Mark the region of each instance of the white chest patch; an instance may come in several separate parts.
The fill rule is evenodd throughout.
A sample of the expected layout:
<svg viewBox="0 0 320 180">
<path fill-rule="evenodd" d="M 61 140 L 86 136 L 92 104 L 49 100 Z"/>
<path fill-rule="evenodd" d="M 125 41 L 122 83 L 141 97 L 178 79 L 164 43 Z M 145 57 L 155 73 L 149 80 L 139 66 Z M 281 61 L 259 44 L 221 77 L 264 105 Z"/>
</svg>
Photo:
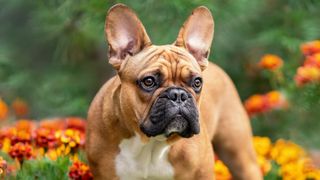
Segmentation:
<svg viewBox="0 0 320 180">
<path fill-rule="evenodd" d="M 147 143 L 143 143 L 138 135 L 137 135 L 128 139 L 124 139 L 119 145 L 120 149 L 120 153 L 116 156 L 116 172 L 120 179 L 121 180 L 142 180 L 146 179 L 151 180 L 168 180 L 173 179 L 174 173 L 173 167 L 171 165 L 168 160 L 169 145 L 164 141 L 160 141 L 153 138 Z"/>
</svg>

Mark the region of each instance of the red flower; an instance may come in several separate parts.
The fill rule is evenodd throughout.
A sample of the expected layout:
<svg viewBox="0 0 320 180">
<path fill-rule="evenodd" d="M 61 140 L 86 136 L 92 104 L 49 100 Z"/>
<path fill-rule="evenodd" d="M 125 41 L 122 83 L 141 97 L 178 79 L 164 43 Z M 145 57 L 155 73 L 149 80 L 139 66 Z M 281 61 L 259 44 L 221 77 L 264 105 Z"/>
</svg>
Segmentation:
<svg viewBox="0 0 320 180">
<path fill-rule="evenodd" d="M 54 131 L 46 128 L 41 128 L 40 126 L 35 132 L 35 142 L 37 146 L 45 148 L 52 148 L 56 146 L 57 144 L 57 139 L 56 139 Z"/>
<path fill-rule="evenodd" d="M 93 179 L 93 177 L 92 173 L 91 173 L 88 165 L 84 164 L 84 163 L 79 161 L 75 161 L 69 168 L 69 178 L 73 180 L 89 180 Z"/>
<path fill-rule="evenodd" d="M 304 66 L 308 66 L 320 68 L 320 52 L 311 56 L 308 56 L 304 63 Z"/>
<path fill-rule="evenodd" d="M 19 160 L 19 162 L 21 162 L 25 159 L 30 159 L 32 156 L 32 149 L 31 145 L 27 144 L 25 144 L 20 142 L 16 144 L 11 147 L 9 151 L 9 155 L 13 158 L 15 158 Z"/>
<path fill-rule="evenodd" d="M 27 144 L 31 144 L 31 142 L 32 138 L 30 133 L 24 130 L 20 130 L 14 129 L 12 131 L 11 137 L 10 135 L 11 145 L 13 145 L 20 142 L 23 143 Z"/>
<path fill-rule="evenodd" d="M 246 100 L 244 104 L 245 108 L 250 116 L 260 113 L 262 113 L 275 109 L 279 109 L 283 108 L 287 106 L 287 102 L 284 96 L 281 92 L 277 91 L 271 91 L 269 92 L 261 95 L 259 94 L 254 95 L 250 97 Z"/>
<path fill-rule="evenodd" d="M 250 97 L 246 100 L 244 104 L 247 111 L 249 115 L 253 115 L 259 113 L 265 112 L 267 108 L 266 100 L 264 96 L 262 95 L 257 94 Z"/>
<path fill-rule="evenodd" d="M 314 53 L 319 53 L 320 51 L 320 40 L 315 40 L 317 41 L 313 41 L 305 43 L 301 45 L 301 49 L 302 53 L 306 56 L 316 54 Z"/>
</svg>

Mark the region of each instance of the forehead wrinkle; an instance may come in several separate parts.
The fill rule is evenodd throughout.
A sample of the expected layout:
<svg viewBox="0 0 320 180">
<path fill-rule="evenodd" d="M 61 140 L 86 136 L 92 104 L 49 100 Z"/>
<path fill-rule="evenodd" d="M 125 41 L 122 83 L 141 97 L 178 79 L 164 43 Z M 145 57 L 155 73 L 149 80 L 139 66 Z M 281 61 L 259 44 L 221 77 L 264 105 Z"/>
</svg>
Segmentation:
<svg viewBox="0 0 320 180">
<path fill-rule="evenodd" d="M 197 68 L 198 71 L 201 71 L 200 67 L 198 63 L 194 57 L 192 55 L 185 51 L 179 48 L 172 48 L 171 51 L 173 51 L 179 58 L 179 59 L 189 62 L 191 62 L 194 67 Z"/>
<path fill-rule="evenodd" d="M 163 51 L 163 49 L 156 46 L 152 46 L 148 48 L 147 48 L 140 53 L 138 54 L 140 55 L 135 56 L 133 60 L 130 61 L 132 61 L 132 65 L 136 67 L 140 67 L 137 65 L 141 64 L 145 64 L 144 65 L 143 69 L 144 68 L 149 65 L 151 61 L 160 55 Z"/>
<path fill-rule="evenodd" d="M 164 80 L 167 81 L 171 78 L 170 77 L 172 78 L 173 74 L 171 67 L 172 67 L 172 62 L 170 56 L 170 55 L 166 49 L 162 54 L 161 56 L 161 60 L 160 62 L 163 66 L 163 73 L 165 73 L 166 72 Z"/>
<path fill-rule="evenodd" d="M 177 64 L 178 64 L 177 60 L 175 56 L 172 52 L 168 50 L 166 53 L 167 57 L 167 59 L 170 63 L 170 69 L 168 66 L 168 71 L 172 70 L 171 71 L 171 76 L 170 76 L 172 81 L 175 82 L 176 80 Z"/>
<path fill-rule="evenodd" d="M 190 65 L 190 57 L 186 56 L 183 54 L 177 53 L 177 51 L 173 51 L 170 49 L 166 48 L 162 53 L 158 61 L 159 63 L 160 61 L 163 66 L 162 72 L 165 74 L 164 81 L 166 81 L 166 84 L 170 83 L 171 84 L 177 84 L 179 80 L 180 85 L 184 85 L 180 83 L 188 81 L 189 76 L 192 76 L 192 74 L 201 72 L 197 65 L 196 67 L 197 69 L 195 72 L 194 72 L 190 70 L 193 65 L 192 62 Z M 196 72 L 198 69 L 200 71 Z"/>
</svg>

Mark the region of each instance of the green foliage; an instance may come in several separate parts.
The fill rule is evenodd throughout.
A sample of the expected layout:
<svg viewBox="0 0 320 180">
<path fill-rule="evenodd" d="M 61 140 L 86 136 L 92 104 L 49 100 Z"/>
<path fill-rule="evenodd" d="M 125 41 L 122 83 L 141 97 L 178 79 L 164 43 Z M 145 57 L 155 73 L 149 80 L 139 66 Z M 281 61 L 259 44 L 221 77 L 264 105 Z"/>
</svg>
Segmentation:
<svg viewBox="0 0 320 180">
<path fill-rule="evenodd" d="M 21 180 L 30 180 L 39 179 L 54 180 L 58 179 L 63 180 L 68 180 L 68 168 L 71 164 L 69 157 L 60 157 L 55 161 L 53 161 L 47 158 L 44 158 L 40 160 L 29 160 L 24 162 L 21 170 L 17 172 L 16 180 Z"/>
</svg>

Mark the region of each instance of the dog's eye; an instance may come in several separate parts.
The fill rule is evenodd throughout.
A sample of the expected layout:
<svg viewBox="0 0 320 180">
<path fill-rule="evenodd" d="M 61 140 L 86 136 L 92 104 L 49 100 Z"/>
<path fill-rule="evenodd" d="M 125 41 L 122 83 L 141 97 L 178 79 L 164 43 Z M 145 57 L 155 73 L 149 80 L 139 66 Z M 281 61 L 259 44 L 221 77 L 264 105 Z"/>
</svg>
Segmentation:
<svg viewBox="0 0 320 180">
<path fill-rule="evenodd" d="M 202 79 L 199 77 L 198 77 L 194 79 L 192 86 L 195 91 L 198 92 L 201 90 L 202 84 Z"/>
<path fill-rule="evenodd" d="M 147 90 L 151 90 L 156 86 L 156 82 L 155 78 L 151 76 L 146 76 L 148 77 L 143 78 L 141 82 L 141 85 L 143 89 Z"/>
</svg>

